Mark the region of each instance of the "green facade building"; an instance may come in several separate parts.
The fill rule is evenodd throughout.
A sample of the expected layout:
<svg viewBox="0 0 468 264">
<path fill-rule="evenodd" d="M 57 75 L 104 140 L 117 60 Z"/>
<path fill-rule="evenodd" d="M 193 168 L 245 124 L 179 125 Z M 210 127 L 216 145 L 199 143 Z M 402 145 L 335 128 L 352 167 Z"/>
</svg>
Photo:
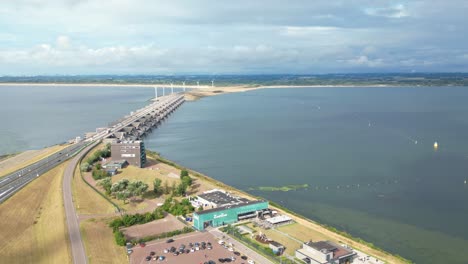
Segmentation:
<svg viewBox="0 0 468 264">
<path fill-rule="evenodd" d="M 193 217 L 193 223 L 194 227 L 198 230 L 203 230 L 210 226 L 216 227 L 228 224 L 236 223 L 236 222 L 250 218 L 256 217 L 258 212 L 268 209 L 268 201 L 251 201 L 240 204 L 222 207 L 206 210 L 199 212 L 194 212 Z"/>
</svg>

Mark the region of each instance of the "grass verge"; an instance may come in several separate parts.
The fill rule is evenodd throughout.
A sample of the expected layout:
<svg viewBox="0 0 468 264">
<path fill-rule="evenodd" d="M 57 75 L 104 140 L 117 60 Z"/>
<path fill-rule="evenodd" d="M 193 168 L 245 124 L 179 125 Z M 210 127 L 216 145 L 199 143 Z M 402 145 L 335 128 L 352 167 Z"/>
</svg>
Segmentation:
<svg viewBox="0 0 468 264">
<path fill-rule="evenodd" d="M 91 264 L 96 263 L 102 264 L 110 263 L 108 264 L 128 263 L 127 255 L 125 253 L 125 248 L 117 246 L 114 241 L 114 236 L 111 228 L 108 227 L 107 220 L 103 219 L 96 220 L 94 219 L 90 219 L 80 223 L 80 227 L 89 263 Z"/>
<path fill-rule="evenodd" d="M 0 243 L 0 254 L 2 263 L 71 263 L 71 250 L 69 246 L 69 240 L 67 228 L 65 222 L 65 215 L 62 196 L 62 181 L 64 169 L 69 164 L 66 162 L 44 174 L 32 182 L 10 198 L 0 205 L 0 232 L 1 236 Z"/>
<path fill-rule="evenodd" d="M 63 149 L 69 146 L 68 144 L 66 145 L 56 145 L 45 149 L 41 151 L 41 153 L 37 155 L 35 155 L 30 159 L 24 162 L 21 162 L 12 166 L 7 166 L 9 167 L 5 169 L 1 171 L 0 172 L 0 178 L 3 177 L 20 169 L 30 165 L 44 158 L 62 150 Z M 15 156 L 19 156 L 22 154 L 19 154 Z M 16 157 L 11 157 L 14 158 Z"/>
</svg>

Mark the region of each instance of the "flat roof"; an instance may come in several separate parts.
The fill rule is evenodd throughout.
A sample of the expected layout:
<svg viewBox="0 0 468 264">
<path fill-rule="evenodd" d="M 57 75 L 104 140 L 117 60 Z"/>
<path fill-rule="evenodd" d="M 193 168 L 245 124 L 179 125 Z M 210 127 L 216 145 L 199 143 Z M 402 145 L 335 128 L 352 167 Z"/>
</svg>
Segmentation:
<svg viewBox="0 0 468 264">
<path fill-rule="evenodd" d="M 276 224 L 284 222 L 290 221 L 293 219 L 285 215 L 279 215 L 281 216 L 277 216 L 267 219 L 266 220 L 266 221 L 272 224 Z"/>
<path fill-rule="evenodd" d="M 267 201 L 261 200 L 255 200 L 257 201 L 252 201 L 244 202 L 240 204 L 231 205 L 219 207 L 211 209 L 204 210 L 199 212 L 194 212 L 194 214 L 202 215 L 204 214 L 222 211 L 227 210 L 234 208 L 237 208 L 249 205 L 262 203 Z"/>
<path fill-rule="evenodd" d="M 198 195 L 198 197 L 215 204 L 219 206 L 223 205 L 234 204 L 243 203 L 249 200 L 245 199 L 241 199 L 237 197 L 229 195 L 228 193 L 219 190 L 215 190 L 213 191 L 205 192 L 205 193 Z"/>
<path fill-rule="evenodd" d="M 307 245 L 319 251 L 324 250 L 328 252 L 333 252 L 333 258 L 336 259 L 346 256 L 356 254 L 356 253 L 349 249 L 345 248 L 330 241 L 320 241 L 314 242 L 310 241 L 305 243 Z"/>
<path fill-rule="evenodd" d="M 268 243 L 278 248 L 285 247 L 280 243 L 275 241 L 271 241 Z"/>
</svg>

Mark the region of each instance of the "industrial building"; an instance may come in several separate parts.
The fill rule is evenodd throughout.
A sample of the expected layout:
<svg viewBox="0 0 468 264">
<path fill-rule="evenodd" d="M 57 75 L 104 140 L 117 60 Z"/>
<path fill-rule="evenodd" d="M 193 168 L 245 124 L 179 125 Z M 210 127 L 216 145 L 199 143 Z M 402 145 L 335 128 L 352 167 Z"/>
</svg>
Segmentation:
<svg viewBox="0 0 468 264">
<path fill-rule="evenodd" d="M 296 258 L 300 259 L 306 263 L 317 264 L 348 264 L 352 263 L 354 259 L 358 254 L 349 249 L 336 244 L 330 241 L 320 241 L 314 242 L 310 241 L 303 244 L 301 249 L 297 249 L 295 254 Z"/>
<path fill-rule="evenodd" d="M 236 223 L 236 222 L 258 216 L 259 212 L 261 212 L 268 209 L 268 202 L 259 200 L 257 201 L 246 201 L 233 205 L 229 205 L 206 210 L 199 212 L 194 212 L 193 217 L 193 221 L 194 227 L 198 230 L 203 230 L 209 226 L 216 227 L 228 224 Z"/>
<path fill-rule="evenodd" d="M 214 189 L 213 190 L 207 191 L 201 194 L 197 197 L 198 206 L 200 206 L 212 208 L 216 208 L 231 205 L 235 205 L 244 203 L 249 201 L 248 199 L 234 196 L 222 190 Z"/>
<path fill-rule="evenodd" d="M 143 141 L 120 141 L 122 142 L 111 143 L 111 156 L 113 160 L 126 160 L 130 166 L 131 165 L 136 166 L 141 168 L 145 166 L 146 162 L 146 154 L 144 145 Z"/>
</svg>

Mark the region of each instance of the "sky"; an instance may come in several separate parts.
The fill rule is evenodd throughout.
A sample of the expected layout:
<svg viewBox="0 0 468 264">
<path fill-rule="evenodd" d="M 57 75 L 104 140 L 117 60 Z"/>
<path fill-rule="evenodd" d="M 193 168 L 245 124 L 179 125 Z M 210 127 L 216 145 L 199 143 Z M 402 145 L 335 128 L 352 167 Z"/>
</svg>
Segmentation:
<svg viewBox="0 0 468 264">
<path fill-rule="evenodd" d="M 282 74 L 364 73 L 385 72 L 468 72 L 468 0 L 417 0 L 413 1 L 353 0 L 269 0 L 237 0 L 233 1 L 185 0 L 160 1 L 155 0 L 0 0 L 0 75 L 69 75 L 92 74 Z"/>
</svg>

